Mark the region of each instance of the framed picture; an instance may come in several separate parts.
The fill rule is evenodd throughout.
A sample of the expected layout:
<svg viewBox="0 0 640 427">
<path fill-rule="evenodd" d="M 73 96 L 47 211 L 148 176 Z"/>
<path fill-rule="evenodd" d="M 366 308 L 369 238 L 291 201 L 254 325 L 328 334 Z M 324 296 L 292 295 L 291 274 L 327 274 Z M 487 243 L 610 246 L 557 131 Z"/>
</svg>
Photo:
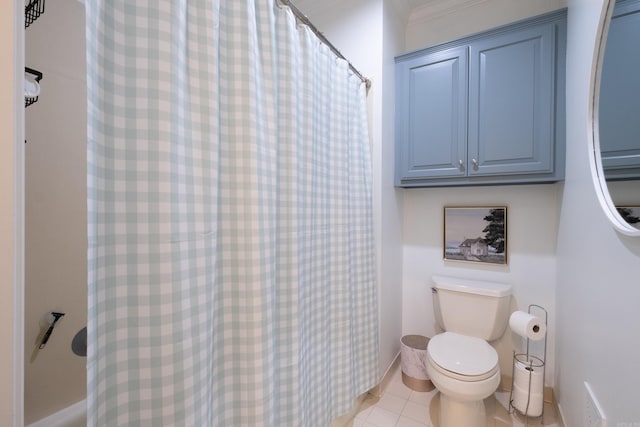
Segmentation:
<svg viewBox="0 0 640 427">
<path fill-rule="evenodd" d="M 640 206 L 616 206 L 618 212 L 627 223 L 636 228 L 640 229 Z"/>
<path fill-rule="evenodd" d="M 495 264 L 507 264 L 507 209 L 504 205 L 497 207 L 444 207 L 444 259 L 477 262 Z"/>
</svg>

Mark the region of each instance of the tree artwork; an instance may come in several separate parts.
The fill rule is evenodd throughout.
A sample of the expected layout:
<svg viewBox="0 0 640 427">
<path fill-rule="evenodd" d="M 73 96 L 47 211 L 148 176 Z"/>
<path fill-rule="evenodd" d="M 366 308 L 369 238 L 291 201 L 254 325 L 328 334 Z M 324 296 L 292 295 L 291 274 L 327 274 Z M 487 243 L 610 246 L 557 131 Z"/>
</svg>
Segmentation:
<svg viewBox="0 0 640 427">
<path fill-rule="evenodd" d="M 491 209 L 488 215 L 484 217 L 484 220 L 488 222 L 488 225 L 482 230 L 485 234 L 484 240 L 497 251 L 495 253 L 504 253 L 505 247 L 505 209 Z"/>
<path fill-rule="evenodd" d="M 635 224 L 640 223 L 640 219 L 638 216 L 634 215 L 634 211 L 630 208 L 620 207 L 617 209 L 619 213 L 626 222 L 630 224 Z"/>
<path fill-rule="evenodd" d="M 444 207 L 444 236 L 443 255 L 445 260 L 457 260 L 499 264 L 506 264 L 507 259 L 506 224 L 507 220 L 506 207 L 470 207 Z"/>
</svg>

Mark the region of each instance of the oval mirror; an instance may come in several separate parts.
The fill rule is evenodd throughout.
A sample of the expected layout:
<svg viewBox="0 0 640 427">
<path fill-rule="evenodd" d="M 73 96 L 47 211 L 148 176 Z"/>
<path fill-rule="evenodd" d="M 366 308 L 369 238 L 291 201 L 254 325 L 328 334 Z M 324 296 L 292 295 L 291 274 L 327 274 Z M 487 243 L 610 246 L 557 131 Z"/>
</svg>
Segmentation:
<svg viewBox="0 0 640 427">
<path fill-rule="evenodd" d="M 594 87 L 594 151 L 596 177 L 595 178 L 600 200 L 605 212 L 617 230 L 623 234 L 640 236 L 640 50 L 637 46 L 640 35 L 640 0 L 609 0 L 605 8 L 604 24 L 598 53 Z"/>
</svg>

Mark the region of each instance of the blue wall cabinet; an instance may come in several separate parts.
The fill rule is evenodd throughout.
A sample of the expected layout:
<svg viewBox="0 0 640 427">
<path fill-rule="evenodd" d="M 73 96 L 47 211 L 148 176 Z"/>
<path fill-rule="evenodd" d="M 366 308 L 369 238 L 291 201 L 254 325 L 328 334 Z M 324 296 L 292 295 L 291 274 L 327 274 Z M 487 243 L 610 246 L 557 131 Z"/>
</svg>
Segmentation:
<svg viewBox="0 0 640 427">
<path fill-rule="evenodd" d="M 404 187 L 505 184 L 561 181 L 564 173 L 564 61 L 566 38 L 566 12 L 562 11 L 528 20 L 396 58 L 396 185 Z"/>
<path fill-rule="evenodd" d="M 460 163 L 466 156 L 467 110 L 467 48 L 463 46 L 429 54 L 402 63 L 403 74 L 406 78 L 398 80 L 397 90 L 407 95 L 404 100 L 406 112 L 400 131 L 403 139 L 407 142 L 405 149 L 399 153 L 402 157 L 401 161 L 405 168 L 404 176 L 410 179 L 420 179 L 426 177 L 456 177 L 465 176 L 465 169 Z"/>
<path fill-rule="evenodd" d="M 638 117 L 640 110 L 640 50 L 637 46 L 640 39 L 640 1 L 618 1 L 614 10 L 608 34 L 603 61 L 599 105 L 599 127 L 602 164 L 607 179 L 636 179 L 640 177 L 640 121 Z"/>
</svg>

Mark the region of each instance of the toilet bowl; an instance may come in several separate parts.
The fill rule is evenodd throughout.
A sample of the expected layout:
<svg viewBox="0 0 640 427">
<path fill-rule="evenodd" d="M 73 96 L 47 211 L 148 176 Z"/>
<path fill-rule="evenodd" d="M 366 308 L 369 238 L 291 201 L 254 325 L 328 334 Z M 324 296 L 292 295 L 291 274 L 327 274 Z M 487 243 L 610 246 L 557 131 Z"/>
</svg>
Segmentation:
<svg viewBox="0 0 640 427">
<path fill-rule="evenodd" d="M 500 374 L 497 352 L 484 340 L 450 332 L 445 332 L 435 336 L 428 344 L 426 366 L 429 377 L 441 394 L 440 399 L 440 418 L 442 427 L 486 427 L 486 416 L 483 400 L 494 393 L 500 382 Z"/>
<path fill-rule="evenodd" d="M 440 393 L 440 427 L 486 427 L 486 414 L 483 400 L 493 394 L 498 388 L 500 381 L 500 372 L 497 351 L 488 343 L 502 336 L 506 327 L 511 295 L 511 285 L 438 276 L 433 276 L 434 285 L 432 289 L 434 310 L 437 324 L 445 331 L 432 337 L 427 347 L 425 363 L 429 377 Z"/>
</svg>

